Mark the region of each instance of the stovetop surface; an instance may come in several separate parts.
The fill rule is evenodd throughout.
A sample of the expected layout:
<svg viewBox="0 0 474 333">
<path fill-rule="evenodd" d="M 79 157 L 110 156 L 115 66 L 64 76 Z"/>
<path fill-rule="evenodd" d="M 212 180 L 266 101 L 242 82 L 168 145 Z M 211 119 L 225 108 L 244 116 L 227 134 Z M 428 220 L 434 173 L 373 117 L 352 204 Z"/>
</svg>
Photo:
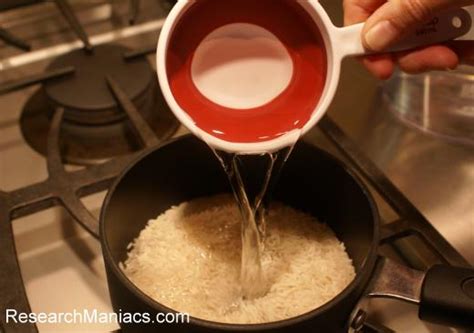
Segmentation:
<svg viewBox="0 0 474 333">
<path fill-rule="evenodd" d="M 329 114 L 357 145 L 413 203 L 448 241 L 473 265 L 474 259 L 474 151 L 471 147 L 450 144 L 418 132 L 400 123 L 392 114 L 383 98 L 383 85 L 371 78 L 355 60 L 349 60 L 344 63 L 340 88 Z M 78 225 L 63 208 L 55 207 L 12 221 L 16 249 L 31 309 L 35 312 L 67 312 L 76 309 L 96 309 L 101 312 L 112 312 L 110 304 L 99 243 Z M 0 25 L 30 42 L 34 51 L 24 53 L 0 43 L 0 83 L 43 71 L 55 56 L 80 47 L 74 35 L 60 17 L 52 15 L 54 9 L 47 3 L 0 14 Z M 113 41 L 134 49 L 155 45 L 166 11 L 155 0 L 143 1 L 144 9 L 136 26 L 130 28 L 127 24 L 128 1 L 78 1 L 71 1 L 94 44 Z M 0 96 L 0 190 L 9 192 L 45 180 L 48 176 L 45 158 L 29 147 L 22 136 L 18 121 L 23 106 L 38 86 Z M 398 332 L 450 332 L 455 330 L 418 322 L 415 307 L 390 300 L 374 302 L 371 317 Z M 383 250 L 396 259 L 405 254 L 410 257 L 412 266 L 423 268 L 437 260 L 419 245 L 418 241 L 404 239 L 397 244 L 395 252 L 391 247 Z M 38 324 L 39 332 L 107 332 L 117 329 L 116 325 L 104 324 L 60 325 Z M 314 129 L 305 139 L 341 156 L 319 129 Z M 93 214 L 98 216 L 105 191 L 80 199 Z M 388 222 L 396 219 L 397 214 L 376 194 L 383 219 Z M 327 0 L 322 3 L 336 22 L 340 20 L 340 6 L 333 1 Z M 68 170 L 82 169 L 76 166 L 67 166 Z M 148 59 L 154 67 L 153 55 Z M 110 30 L 122 33 L 111 34 Z M 32 24 L 39 28 L 31 29 Z"/>
</svg>

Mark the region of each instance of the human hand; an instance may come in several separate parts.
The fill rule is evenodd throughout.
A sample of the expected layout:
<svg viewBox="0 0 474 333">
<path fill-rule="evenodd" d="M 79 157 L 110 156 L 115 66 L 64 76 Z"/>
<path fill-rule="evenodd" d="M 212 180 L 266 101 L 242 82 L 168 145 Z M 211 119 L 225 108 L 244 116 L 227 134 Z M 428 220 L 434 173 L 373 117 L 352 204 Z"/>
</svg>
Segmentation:
<svg viewBox="0 0 474 333">
<path fill-rule="evenodd" d="M 362 41 L 365 47 L 375 52 L 382 52 L 399 40 L 413 29 L 433 17 L 436 13 L 447 9 L 460 7 L 474 4 L 474 0 L 348 0 L 344 0 L 344 25 L 350 25 L 366 21 L 363 31 Z M 453 41 L 448 43 L 422 47 L 415 50 L 363 57 L 362 62 L 372 74 L 381 79 L 389 78 L 397 65 L 404 71 L 408 73 L 418 73 L 430 70 L 439 70 L 454 69 L 462 62 L 474 64 L 474 42 L 466 41 Z"/>
</svg>

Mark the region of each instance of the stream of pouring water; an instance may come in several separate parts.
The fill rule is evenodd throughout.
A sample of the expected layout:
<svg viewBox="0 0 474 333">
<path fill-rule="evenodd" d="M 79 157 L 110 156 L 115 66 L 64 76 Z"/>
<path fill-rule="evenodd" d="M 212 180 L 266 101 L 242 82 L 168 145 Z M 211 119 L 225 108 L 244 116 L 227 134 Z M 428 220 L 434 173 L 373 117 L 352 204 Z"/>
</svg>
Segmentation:
<svg viewBox="0 0 474 333">
<path fill-rule="evenodd" d="M 252 299 L 264 296 L 268 292 L 269 286 L 262 269 L 262 264 L 261 260 L 265 235 L 266 224 L 265 215 L 274 188 L 284 165 L 290 155 L 297 140 L 296 139 L 292 145 L 275 152 L 256 155 L 249 155 L 230 153 L 213 149 L 228 176 L 233 192 L 242 216 L 242 225 L 241 230 L 242 244 L 241 277 L 242 296 L 246 299 Z M 243 177 L 245 165 L 245 159 L 253 158 L 259 161 L 266 161 L 265 170 L 256 194 L 252 198 L 245 185 L 245 181 Z"/>
</svg>

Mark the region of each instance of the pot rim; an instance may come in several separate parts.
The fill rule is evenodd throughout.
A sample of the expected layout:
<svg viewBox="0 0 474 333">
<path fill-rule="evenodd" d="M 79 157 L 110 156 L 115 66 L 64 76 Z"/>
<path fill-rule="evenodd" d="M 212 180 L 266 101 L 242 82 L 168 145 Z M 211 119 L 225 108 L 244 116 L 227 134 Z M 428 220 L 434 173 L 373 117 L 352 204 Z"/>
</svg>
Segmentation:
<svg viewBox="0 0 474 333">
<path fill-rule="evenodd" d="M 367 187 L 362 180 L 348 164 L 324 150 L 311 144 L 310 145 L 328 157 L 340 166 L 357 184 L 364 194 L 368 201 L 373 217 L 373 236 L 371 245 L 366 257 L 355 277 L 342 291 L 329 301 L 319 307 L 298 316 L 282 320 L 267 323 L 253 324 L 232 324 L 215 322 L 195 317 L 189 314 L 189 324 L 209 328 L 230 331 L 254 331 L 288 327 L 308 320 L 313 317 L 321 315 L 328 310 L 340 302 L 344 301 L 363 281 L 365 273 L 373 271 L 378 256 L 377 252 L 380 242 L 380 217 L 378 209 L 374 199 Z M 157 146 L 146 150 L 142 153 L 138 154 L 114 181 L 104 200 L 100 215 L 99 235 L 105 264 L 108 268 L 123 285 L 139 299 L 157 312 L 174 313 L 178 313 L 178 311 L 156 301 L 139 289 L 123 272 L 115 261 L 112 254 L 106 236 L 105 217 L 110 202 L 118 186 L 131 170 L 144 161 L 151 155 L 157 152 L 163 148 L 179 141 L 194 139 L 200 140 L 191 134 L 187 134 L 179 137 L 168 140 Z M 367 281 L 363 289 L 367 288 Z"/>
</svg>

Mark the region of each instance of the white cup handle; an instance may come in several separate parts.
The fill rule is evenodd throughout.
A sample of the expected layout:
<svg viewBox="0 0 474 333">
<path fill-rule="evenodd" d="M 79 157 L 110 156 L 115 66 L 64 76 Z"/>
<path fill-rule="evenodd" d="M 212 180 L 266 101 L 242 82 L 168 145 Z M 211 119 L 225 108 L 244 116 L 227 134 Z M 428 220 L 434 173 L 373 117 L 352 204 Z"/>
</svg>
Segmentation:
<svg viewBox="0 0 474 333">
<path fill-rule="evenodd" d="M 472 22 L 472 16 L 464 9 L 460 8 L 455 10 L 451 10 L 435 17 L 427 23 L 418 28 L 395 45 L 387 50 L 387 52 L 393 52 L 405 50 L 427 45 L 443 42 L 461 37 L 471 30 Z M 372 54 L 374 53 L 366 50 L 362 44 L 362 32 L 364 23 L 341 28 L 336 28 L 335 44 L 339 50 L 341 57 Z"/>
</svg>

